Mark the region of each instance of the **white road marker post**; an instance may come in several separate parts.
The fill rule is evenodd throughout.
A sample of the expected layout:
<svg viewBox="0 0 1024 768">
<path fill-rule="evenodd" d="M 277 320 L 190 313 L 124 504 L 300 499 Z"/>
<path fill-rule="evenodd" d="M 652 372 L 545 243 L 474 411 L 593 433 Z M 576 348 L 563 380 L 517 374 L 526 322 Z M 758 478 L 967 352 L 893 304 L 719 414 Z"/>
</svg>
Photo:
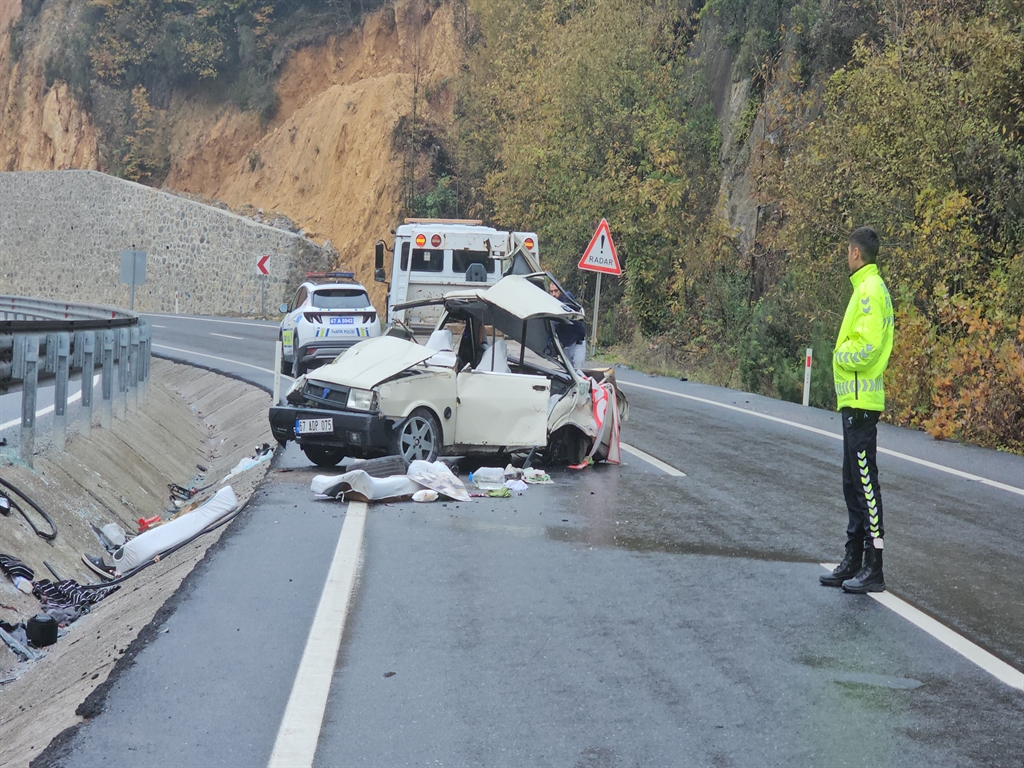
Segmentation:
<svg viewBox="0 0 1024 768">
<path fill-rule="evenodd" d="M 809 405 L 811 382 L 812 360 L 813 348 L 806 348 L 805 365 L 805 369 L 803 391 L 803 406 L 808 407 Z"/>
<path fill-rule="evenodd" d="M 275 344 L 274 373 L 274 380 L 272 400 L 275 406 L 280 403 L 281 383 L 281 366 L 283 355 L 283 350 L 282 341 L 278 340 Z"/>
</svg>

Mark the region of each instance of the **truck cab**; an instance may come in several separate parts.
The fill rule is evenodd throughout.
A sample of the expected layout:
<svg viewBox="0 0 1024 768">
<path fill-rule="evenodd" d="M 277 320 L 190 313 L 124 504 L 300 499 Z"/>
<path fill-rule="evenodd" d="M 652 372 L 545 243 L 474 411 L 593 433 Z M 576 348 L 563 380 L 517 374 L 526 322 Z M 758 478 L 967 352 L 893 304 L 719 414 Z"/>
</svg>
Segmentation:
<svg viewBox="0 0 1024 768">
<path fill-rule="evenodd" d="M 391 278 L 388 291 L 388 321 L 401 323 L 414 330 L 430 330 L 441 315 L 439 305 L 429 304 L 395 310 L 394 306 L 440 297 L 454 289 L 482 287 L 494 284 L 505 274 L 529 274 L 540 270 L 536 233 L 529 232 L 508 232 L 485 226 L 478 220 L 434 219 L 407 219 L 395 231 L 394 245 L 389 249 L 384 241 L 378 241 L 375 253 L 375 280 L 388 283 L 385 270 L 385 252 L 391 252 Z"/>
</svg>

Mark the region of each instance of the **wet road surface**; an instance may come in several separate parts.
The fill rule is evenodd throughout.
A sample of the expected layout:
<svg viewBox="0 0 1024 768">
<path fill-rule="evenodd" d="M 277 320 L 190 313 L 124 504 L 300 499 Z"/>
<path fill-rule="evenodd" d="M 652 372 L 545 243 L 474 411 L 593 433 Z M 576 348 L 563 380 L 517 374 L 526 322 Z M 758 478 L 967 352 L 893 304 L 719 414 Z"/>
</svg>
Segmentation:
<svg viewBox="0 0 1024 768">
<path fill-rule="evenodd" d="M 554 471 L 555 486 L 532 487 L 520 498 L 453 503 L 372 505 L 367 514 L 359 577 L 341 645 L 314 765 L 1020 766 L 1024 760 L 1024 693 L 1005 685 L 877 602 L 817 585 L 821 561 L 838 559 L 846 523 L 840 484 L 840 442 L 826 436 L 630 384 L 683 392 L 838 433 L 835 415 L 734 392 L 619 371 L 632 406 L 622 439 L 686 473 L 674 478 L 627 454 L 624 466 Z M 64 765 L 266 765 L 345 514 L 344 503 L 312 500 L 308 484 L 315 471 L 292 444 L 276 460 L 263 489 L 181 590 L 135 660 L 111 685 L 102 711 L 46 763 Z M 886 455 L 879 457 L 887 531 L 886 576 L 891 590 L 1020 670 L 1024 656 L 1024 513 L 1021 496 Z M 918 433 L 883 427 L 879 445 L 1019 487 L 1024 479 L 1024 461 L 992 452 L 936 443 Z M 263 351 L 249 363 L 272 369 L 272 358 Z"/>
</svg>

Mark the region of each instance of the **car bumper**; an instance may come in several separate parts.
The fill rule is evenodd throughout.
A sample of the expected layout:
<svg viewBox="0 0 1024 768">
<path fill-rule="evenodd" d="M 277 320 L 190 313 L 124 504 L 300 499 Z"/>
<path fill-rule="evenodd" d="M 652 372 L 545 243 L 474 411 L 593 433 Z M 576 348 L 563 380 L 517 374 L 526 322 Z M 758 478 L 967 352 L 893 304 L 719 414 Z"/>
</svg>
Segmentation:
<svg viewBox="0 0 1024 768">
<path fill-rule="evenodd" d="M 275 406 L 270 408 L 269 420 L 273 435 L 281 445 L 293 439 L 301 445 L 310 445 L 343 448 L 355 455 L 374 453 L 386 453 L 390 449 L 392 426 L 381 414 L 287 406 Z M 333 431 L 296 435 L 296 424 L 299 419 L 332 419 Z"/>
</svg>

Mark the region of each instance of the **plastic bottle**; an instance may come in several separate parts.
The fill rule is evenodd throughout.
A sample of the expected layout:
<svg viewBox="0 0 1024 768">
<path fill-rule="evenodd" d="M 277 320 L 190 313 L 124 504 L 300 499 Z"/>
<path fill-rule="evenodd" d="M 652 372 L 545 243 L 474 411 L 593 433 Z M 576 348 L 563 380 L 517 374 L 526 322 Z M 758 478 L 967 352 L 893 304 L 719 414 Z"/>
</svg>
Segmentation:
<svg viewBox="0 0 1024 768">
<path fill-rule="evenodd" d="M 34 586 L 32 581 L 21 576 L 16 576 L 14 579 L 14 586 L 26 594 L 32 594 L 33 588 Z"/>
<path fill-rule="evenodd" d="M 505 479 L 503 468 L 493 467 L 480 467 L 471 476 L 471 482 L 478 488 L 484 490 L 491 490 L 503 487 Z"/>
</svg>

